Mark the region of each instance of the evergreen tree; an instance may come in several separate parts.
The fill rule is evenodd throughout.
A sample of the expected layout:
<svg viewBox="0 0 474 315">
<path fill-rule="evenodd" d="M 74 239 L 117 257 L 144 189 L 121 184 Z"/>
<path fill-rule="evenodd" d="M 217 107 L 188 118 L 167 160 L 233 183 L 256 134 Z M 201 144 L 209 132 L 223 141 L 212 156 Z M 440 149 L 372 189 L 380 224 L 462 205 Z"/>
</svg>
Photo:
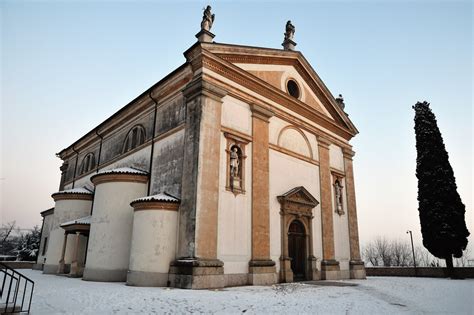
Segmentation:
<svg viewBox="0 0 474 315">
<path fill-rule="evenodd" d="M 465 207 L 457 191 L 454 174 L 448 159 L 448 155 L 440 132 L 438 128 L 436 119 L 427 102 L 418 102 L 413 108 L 415 112 L 415 126 L 417 157 L 416 175 L 418 179 L 418 190 L 419 212 L 423 243 L 430 253 L 439 258 L 445 259 L 449 274 L 453 276 L 453 257 L 461 257 L 468 242 L 467 238 L 470 234 L 467 229 L 465 221 Z"/>
</svg>

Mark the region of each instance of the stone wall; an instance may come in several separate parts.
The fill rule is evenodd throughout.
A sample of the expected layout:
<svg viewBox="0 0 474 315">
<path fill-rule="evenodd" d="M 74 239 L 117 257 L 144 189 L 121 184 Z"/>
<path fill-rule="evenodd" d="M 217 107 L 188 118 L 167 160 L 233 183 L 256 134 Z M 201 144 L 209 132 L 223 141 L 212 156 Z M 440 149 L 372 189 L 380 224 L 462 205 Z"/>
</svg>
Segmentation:
<svg viewBox="0 0 474 315">
<path fill-rule="evenodd" d="M 388 276 L 411 277 L 429 277 L 442 278 L 447 277 L 446 272 L 446 268 L 436 267 L 422 267 L 416 268 L 410 267 L 366 267 L 367 276 Z M 474 267 L 461 267 L 457 268 L 454 268 L 456 275 L 462 278 L 474 278 Z"/>
</svg>

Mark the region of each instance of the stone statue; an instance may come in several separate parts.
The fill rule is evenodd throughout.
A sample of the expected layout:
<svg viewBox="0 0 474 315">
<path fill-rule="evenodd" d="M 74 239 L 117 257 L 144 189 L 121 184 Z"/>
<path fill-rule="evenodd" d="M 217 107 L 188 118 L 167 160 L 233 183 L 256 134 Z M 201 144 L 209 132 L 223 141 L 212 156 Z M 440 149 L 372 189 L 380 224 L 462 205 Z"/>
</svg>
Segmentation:
<svg viewBox="0 0 474 315">
<path fill-rule="evenodd" d="M 343 198 L 342 191 L 343 187 L 340 182 L 339 179 L 337 179 L 334 184 L 335 190 L 336 208 L 336 213 L 338 213 L 340 215 L 344 214 L 343 207 Z"/>
<path fill-rule="evenodd" d="M 215 14 L 211 14 L 211 9 L 212 9 L 210 5 L 209 5 L 204 9 L 203 18 L 201 24 L 201 30 L 210 31 L 210 28 L 211 30 L 215 18 Z"/>
<path fill-rule="evenodd" d="M 239 163 L 239 158 L 238 151 L 237 147 L 234 146 L 231 150 L 230 155 L 230 174 L 232 178 L 236 178 L 238 177 Z"/>
<path fill-rule="evenodd" d="M 343 110 L 345 109 L 345 105 L 343 96 L 341 95 L 343 94 L 339 94 L 339 96 L 335 99 L 336 101 Z"/>
<path fill-rule="evenodd" d="M 289 40 L 293 40 L 294 35 L 295 31 L 295 27 L 291 22 L 289 19 L 286 24 L 286 30 L 284 34 L 285 38 L 284 39 L 285 41 Z"/>
</svg>

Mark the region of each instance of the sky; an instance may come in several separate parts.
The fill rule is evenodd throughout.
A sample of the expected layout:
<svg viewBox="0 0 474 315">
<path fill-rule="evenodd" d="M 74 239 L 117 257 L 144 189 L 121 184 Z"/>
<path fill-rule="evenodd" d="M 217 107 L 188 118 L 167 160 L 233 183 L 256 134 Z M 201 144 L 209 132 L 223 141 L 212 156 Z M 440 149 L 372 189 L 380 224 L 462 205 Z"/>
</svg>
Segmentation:
<svg viewBox="0 0 474 315">
<path fill-rule="evenodd" d="M 459 193 L 466 207 L 466 222 L 470 231 L 474 235 L 473 208 L 473 154 L 472 23 L 473 9 L 470 1 L 212 1 L 17 1 L 2 0 L 0 4 L 1 49 L 0 66 L 1 81 L 0 174 L 1 223 L 14 221 L 24 229 L 41 223 L 40 212 L 55 205 L 50 194 L 58 190 L 61 160 L 54 155 L 75 141 L 184 62 L 183 52 L 196 41 L 194 35 L 199 31 L 203 8 L 210 3 L 216 18 L 212 30 L 215 42 L 275 48 L 281 48 L 285 23 L 290 19 L 296 28 L 295 39 L 297 50 L 301 51 L 334 95 L 343 94 L 349 116 L 360 132 L 351 142 L 356 152 L 354 162 L 360 238 L 362 245 L 379 235 L 408 241 L 407 230 L 412 230 L 416 245 L 422 243 L 418 213 L 415 139 L 412 106 L 418 101 L 428 100 L 437 118 L 456 178 Z"/>
</svg>

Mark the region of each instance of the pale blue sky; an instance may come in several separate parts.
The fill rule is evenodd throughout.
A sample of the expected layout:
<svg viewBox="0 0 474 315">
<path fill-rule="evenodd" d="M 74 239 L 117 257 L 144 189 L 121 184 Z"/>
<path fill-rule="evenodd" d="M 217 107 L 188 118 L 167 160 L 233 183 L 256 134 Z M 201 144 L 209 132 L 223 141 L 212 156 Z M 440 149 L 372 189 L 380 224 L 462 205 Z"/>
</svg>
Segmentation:
<svg viewBox="0 0 474 315">
<path fill-rule="evenodd" d="M 295 39 L 298 48 L 306 57 L 334 95 L 342 93 L 346 101 L 346 110 L 361 133 L 352 142 L 356 151 L 355 168 L 360 233 L 362 243 L 379 234 L 406 239 L 406 229 L 413 229 L 416 240 L 420 239 L 415 171 L 415 147 L 412 105 L 421 99 L 431 102 L 447 147 L 463 201 L 466 205 L 469 230 L 474 233 L 472 210 L 472 161 L 473 155 L 472 98 L 472 4 L 468 1 L 398 1 L 394 2 L 382 1 L 267 1 L 263 2 L 211 1 L 216 18 L 213 30 L 216 42 L 280 48 L 286 21 L 290 19 L 296 27 Z M 1 1 L 1 141 L 1 222 L 16 220 L 23 228 L 41 223 L 39 212 L 54 205 L 50 195 L 58 189 L 60 160 L 54 154 L 70 144 L 184 62 L 183 52 L 195 42 L 205 1 L 173 2 L 141 1 Z"/>
</svg>

